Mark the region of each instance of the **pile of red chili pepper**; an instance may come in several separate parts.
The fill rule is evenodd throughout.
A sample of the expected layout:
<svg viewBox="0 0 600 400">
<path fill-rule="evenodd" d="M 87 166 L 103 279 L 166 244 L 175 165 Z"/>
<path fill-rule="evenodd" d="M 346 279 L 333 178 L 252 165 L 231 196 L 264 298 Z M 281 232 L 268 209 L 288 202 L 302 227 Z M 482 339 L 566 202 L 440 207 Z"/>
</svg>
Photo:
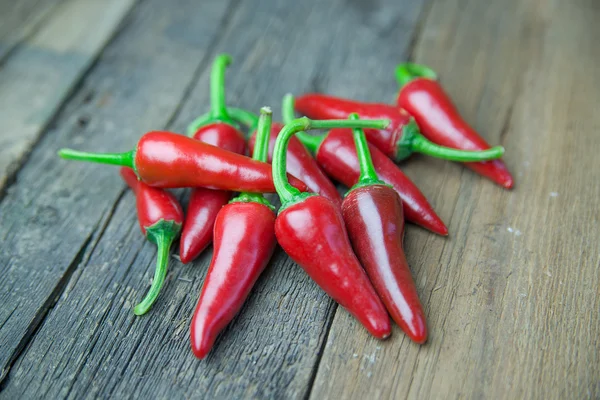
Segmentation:
<svg viewBox="0 0 600 400">
<path fill-rule="evenodd" d="M 406 220 L 440 235 L 448 235 L 448 230 L 416 185 L 396 165 L 415 152 L 463 163 L 476 172 L 507 188 L 512 188 L 513 179 L 500 158 L 505 150 L 501 147 L 491 147 L 461 117 L 432 70 L 425 66 L 407 63 L 397 66 L 396 75 L 400 88 L 395 105 L 361 102 L 320 94 L 305 94 L 295 99 L 290 94 L 283 98 L 283 123 L 272 123 L 270 108 L 262 107 L 259 116 L 243 109 L 226 107 L 225 98 L 225 72 L 232 59 L 227 54 L 215 58 L 211 76 L 211 110 L 190 123 L 187 136 L 163 131 L 148 132 L 141 137 L 134 150 L 123 153 L 89 153 L 66 149 L 58 151 L 62 158 L 119 165 L 121 177 L 136 195 L 138 220 L 143 234 L 158 247 L 155 275 L 146 297 L 133 309 L 136 315 L 146 314 L 157 299 L 165 280 L 171 246 L 180 234 L 179 255 L 182 263 L 190 263 L 213 242 L 212 258 L 191 322 L 191 344 L 195 356 L 205 358 L 218 335 L 239 311 L 259 276 L 268 264 L 277 244 L 329 295 L 349 312 L 376 338 L 383 339 L 391 334 L 390 317 L 417 344 L 427 340 L 426 320 L 403 248 L 404 224 Z M 192 188 L 186 212 L 169 188 Z M 262 193 L 277 193 L 281 203 L 279 211 Z M 333 180 L 350 188 L 342 198 Z M 329 130 L 320 136 L 305 132 L 314 129 Z M 295 119 L 295 110 L 307 116 Z M 247 141 L 244 130 L 251 132 Z"/>
</svg>

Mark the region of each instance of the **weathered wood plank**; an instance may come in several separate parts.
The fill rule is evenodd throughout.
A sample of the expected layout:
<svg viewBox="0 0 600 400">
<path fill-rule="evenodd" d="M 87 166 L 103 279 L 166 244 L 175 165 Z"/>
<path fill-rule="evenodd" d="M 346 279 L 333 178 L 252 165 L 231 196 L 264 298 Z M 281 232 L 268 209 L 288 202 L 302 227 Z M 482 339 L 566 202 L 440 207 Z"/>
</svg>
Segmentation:
<svg viewBox="0 0 600 400">
<path fill-rule="evenodd" d="M 8 0 L 2 0 L 0 3 L 0 64 L 19 43 L 35 31 L 51 13 L 55 6 L 62 0 L 22 0 L 18 1 Z"/>
<path fill-rule="evenodd" d="M 600 394 L 600 357 L 598 350 L 600 297 L 599 212 L 600 180 L 594 177 L 600 167 L 598 134 L 600 118 L 594 109 L 600 100 L 599 86 L 590 83 L 600 81 L 600 51 L 598 47 L 600 8 L 593 0 L 578 0 L 573 2 L 469 1 L 435 1 L 416 48 L 414 60 L 429 64 L 440 72 L 444 84 L 468 120 L 493 143 L 501 142 L 507 149 L 506 161 L 516 177 L 516 188 L 508 193 L 457 165 L 418 158 L 406 164 L 406 171 L 436 194 L 435 199 L 442 217 L 449 223 L 450 237 L 443 240 L 409 226 L 406 241 L 407 252 L 428 317 L 431 335 L 427 346 L 412 345 L 398 329 L 389 341 L 378 342 L 364 335 L 348 335 L 356 326 L 347 315 L 337 312 L 310 398 L 540 398 L 598 398 Z"/>
<path fill-rule="evenodd" d="M 55 155 L 59 147 L 74 146 L 101 151 L 132 148 L 141 132 L 165 125 L 176 110 L 179 100 L 185 92 L 215 36 L 220 21 L 228 6 L 220 3 L 202 5 L 202 12 L 207 21 L 197 25 L 194 13 L 189 13 L 191 1 L 183 0 L 168 4 L 157 0 L 142 3 L 121 35 L 103 52 L 102 58 L 39 144 L 0 204 L 0 264 L 4 273 L 0 290 L 0 315 L 0 353 L 1 381 L 6 376 L 12 363 L 22 350 L 64 288 L 79 263 L 87 258 L 101 236 L 123 187 L 114 168 L 62 161 Z"/>
<path fill-rule="evenodd" d="M 34 35 L 23 43 L 4 63 L 0 72 L 0 118 L 4 125 L 0 135 L 0 193 L 6 183 L 7 178 L 14 174 L 22 162 L 23 157 L 29 152 L 50 120 L 96 57 L 98 51 L 102 49 L 135 0 L 66 0 L 57 6 L 52 15 Z"/>
<path fill-rule="evenodd" d="M 305 397 L 312 381 L 314 370 L 334 309 L 333 303 L 279 250 L 242 311 L 218 341 L 214 352 L 203 362 L 196 360 L 189 349 L 189 322 L 211 254 L 207 252 L 194 265 L 184 266 L 174 262 L 160 300 L 146 317 L 136 319 L 130 310 L 146 291 L 141 282 L 150 280 L 154 266 L 155 249 L 138 235 L 132 197 L 128 193 L 118 204 L 100 240 L 73 275 L 71 282 L 22 357 L 14 366 L 5 390 L 8 395 L 25 396 L 40 392 L 47 397 L 117 396 L 179 398 Z M 408 2 L 398 9 L 396 1 L 381 2 L 366 15 L 364 5 L 342 2 L 289 2 L 281 0 L 268 2 L 243 2 L 228 14 L 230 20 L 222 29 L 223 36 L 215 47 L 215 52 L 228 51 L 236 60 L 228 74 L 228 90 L 230 102 L 257 110 L 266 103 L 278 111 L 281 96 L 288 91 L 301 92 L 319 86 L 325 90 L 331 78 L 347 65 L 360 66 L 368 65 L 374 75 L 371 79 L 360 75 L 355 67 L 347 77 L 357 79 L 383 93 L 387 83 L 377 63 L 377 55 L 383 53 L 391 60 L 398 48 L 391 50 L 386 42 L 370 48 L 379 35 L 403 36 L 393 44 L 405 50 L 422 3 Z M 172 128 L 179 131 L 208 105 L 208 70 L 200 75 Z M 195 16 L 195 23 L 202 26 L 206 16 L 187 5 L 182 11 Z M 359 87 L 348 85 L 341 94 L 357 94 Z M 332 33 L 324 40 L 323 26 L 330 27 Z M 295 29 L 288 30 L 293 21 L 305 21 Z M 73 309 L 82 310 L 81 315 L 73 316 Z M 96 85 L 96 77 L 85 85 Z M 348 38 L 356 45 L 346 47 Z M 109 111 L 118 113 L 117 105 Z"/>
</svg>

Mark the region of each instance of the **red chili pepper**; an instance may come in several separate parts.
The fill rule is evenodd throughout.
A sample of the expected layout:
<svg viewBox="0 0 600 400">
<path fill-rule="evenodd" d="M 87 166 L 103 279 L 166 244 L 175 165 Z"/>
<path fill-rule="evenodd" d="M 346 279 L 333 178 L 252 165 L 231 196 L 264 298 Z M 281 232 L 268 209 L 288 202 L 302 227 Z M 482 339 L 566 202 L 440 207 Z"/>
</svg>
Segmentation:
<svg viewBox="0 0 600 400">
<path fill-rule="evenodd" d="M 277 138 L 273 159 L 273 172 L 275 185 L 282 204 L 275 223 L 275 232 L 279 243 L 286 253 L 305 270 L 308 275 L 329 295 L 358 319 L 373 336 L 383 339 L 391 334 L 391 326 L 387 313 L 353 251 L 339 210 L 330 200 L 315 194 L 302 194 L 288 183 L 285 178 L 286 164 L 286 147 L 291 137 L 298 131 L 312 128 L 325 129 L 333 126 L 360 127 L 377 127 L 376 121 L 312 121 L 307 118 L 301 118 L 292 121 L 285 126 Z M 368 125 L 354 125 L 362 122 Z"/>
<path fill-rule="evenodd" d="M 143 315 L 148 311 L 157 298 L 166 276 L 170 248 L 173 241 L 179 234 L 184 217 L 182 209 L 176 198 L 170 193 L 162 189 L 151 187 L 139 181 L 133 169 L 122 167 L 119 172 L 127 185 L 135 192 L 138 218 L 142 232 L 146 238 L 158 246 L 158 254 L 155 274 L 150 289 L 146 296 L 134 309 L 135 315 Z"/>
<path fill-rule="evenodd" d="M 349 187 L 353 186 L 358 182 L 360 174 L 360 168 L 357 154 L 351 131 L 347 129 L 333 129 L 324 135 L 310 135 L 304 132 L 297 132 L 296 136 L 316 157 L 317 162 L 330 177 Z M 396 190 L 401 198 L 406 219 L 440 235 L 448 235 L 448 229 L 433 209 L 423 194 L 407 176 L 393 162 L 374 146 L 370 145 L 369 148 L 375 168 L 380 179 L 389 184 Z M 292 100 L 286 100 L 287 104 L 294 101 L 292 95 L 287 95 Z"/>
<path fill-rule="evenodd" d="M 400 88 L 397 99 L 398 106 L 408 111 L 415 119 L 425 136 L 435 143 L 454 148 L 469 150 L 484 150 L 490 148 L 489 144 L 471 127 L 463 120 L 455 106 L 438 81 L 435 72 L 426 66 L 408 63 L 397 66 L 396 75 Z M 498 160 L 484 162 L 468 163 L 464 164 L 476 172 L 509 189 L 513 187 L 513 178 L 503 162 Z"/>
<path fill-rule="evenodd" d="M 225 70 L 232 60 L 229 55 L 224 54 L 216 56 L 211 73 L 211 111 L 207 114 L 208 118 L 199 126 L 193 122 L 188 129 L 188 134 L 196 140 L 239 154 L 244 154 L 246 149 L 244 135 L 239 131 L 226 111 L 225 98 Z M 214 223 L 218 213 L 229 201 L 232 194 L 228 191 L 200 188 L 193 188 L 191 193 L 180 240 L 180 260 L 185 264 L 195 259 L 212 241 Z"/>
<path fill-rule="evenodd" d="M 139 141 L 135 150 L 124 153 L 89 153 L 66 149 L 59 150 L 59 154 L 62 158 L 125 166 L 133 168 L 140 180 L 151 186 L 165 188 L 202 187 L 241 192 L 270 193 L 275 192 L 271 171 L 271 165 L 201 142 L 185 136 L 169 132 L 154 131 L 145 134 Z M 289 177 L 295 187 L 302 191 L 307 191 L 306 184 L 293 177 Z"/>
<path fill-rule="evenodd" d="M 296 138 L 291 137 L 287 150 L 287 172 L 302 180 L 307 186 L 310 191 L 321 195 L 332 201 L 336 206 L 341 207 L 342 200 L 340 195 L 335 186 L 322 170 L 316 161 L 300 141 Z M 231 108 L 230 113 L 233 118 L 251 127 L 256 126 L 255 116 L 252 114 L 240 109 Z M 269 145 L 269 162 L 272 161 L 273 152 L 277 136 L 283 127 L 283 124 L 274 123 L 272 126 Z M 252 135 L 249 141 L 250 148 L 253 148 L 256 135 L 256 130 Z"/>
<path fill-rule="evenodd" d="M 420 132 L 416 122 L 405 110 L 385 104 L 359 102 L 321 94 L 306 94 L 296 98 L 295 105 L 297 110 L 311 118 L 327 119 L 332 118 L 345 118 L 351 113 L 356 112 L 363 118 L 375 119 L 380 118 L 386 118 L 392 121 L 389 127 L 380 130 L 366 129 L 365 134 L 368 141 L 376 146 L 389 157 L 397 162 L 405 159 L 415 152 L 426 154 L 434 157 L 454 161 L 478 161 L 494 159 L 502 156 L 504 149 L 500 146 L 481 151 L 468 151 L 440 146 L 426 139 Z"/>
<path fill-rule="evenodd" d="M 349 236 L 356 254 L 392 318 L 412 340 L 418 343 L 424 343 L 427 338 L 426 320 L 408 264 L 403 250 L 404 220 L 401 201 L 396 191 L 379 179 L 370 157 L 367 141 L 361 129 L 354 129 L 354 139 L 359 157 L 361 174 L 358 183 L 347 192 L 342 205 L 342 212 Z M 351 119 L 358 119 L 358 114 L 352 114 Z"/>
<path fill-rule="evenodd" d="M 268 264 L 277 243 L 274 230 L 275 220 L 274 208 L 261 194 L 251 193 L 242 193 L 219 211 L 214 226 L 214 253 L 193 317 L 191 327 L 191 344 L 194 354 L 201 359 L 205 357 L 212 347 L 218 334 L 234 317 L 239 311 L 259 276 Z M 263 161 L 267 159 L 271 114 L 270 108 L 263 108 L 258 126 L 258 136 L 254 158 Z"/>
</svg>

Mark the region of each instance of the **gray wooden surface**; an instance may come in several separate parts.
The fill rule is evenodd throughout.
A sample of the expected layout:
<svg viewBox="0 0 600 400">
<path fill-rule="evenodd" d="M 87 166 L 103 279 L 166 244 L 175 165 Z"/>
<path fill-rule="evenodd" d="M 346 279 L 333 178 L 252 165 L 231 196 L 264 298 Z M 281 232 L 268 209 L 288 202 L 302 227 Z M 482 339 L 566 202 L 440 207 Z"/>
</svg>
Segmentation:
<svg viewBox="0 0 600 400">
<path fill-rule="evenodd" d="M 0 121 L 0 246 L 0 398 L 327 398 L 600 398 L 599 318 L 600 238 L 598 199 L 600 195 L 600 117 L 596 111 L 600 102 L 599 4 L 593 0 L 562 2 L 511 0 L 415 0 L 253 1 L 69 0 L 42 2 L 0 2 Z M 281 96 L 287 92 L 320 91 L 372 101 L 394 101 L 393 66 L 406 58 L 433 66 L 462 112 L 489 141 L 507 147 L 506 162 L 516 178 L 515 190 L 505 191 L 456 164 L 415 156 L 401 167 L 419 185 L 451 230 L 444 239 L 409 225 L 405 247 L 428 318 L 431 335 L 427 346 L 411 344 L 398 329 L 384 342 L 370 338 L 345 311 L 337 306 L 279 249 L 238 316 L 221 335 L 207 360 L 196 360 L 189 349 L 189 322 L 211 255 L 210 249 L 190 266 L 173 261 L 160 299 L 146 317 L 135 317 L 130 309 L 146 292 L 154 269 L 155 247 L 140 236 L 132 194 L 125 190 L 115 168 L 58 160 L 55 150 L 67 146 L 100 151 L 129 150 L 143 132 L 152 129 L 183 131 L 188 121 L 208 108 L 208 70 L 213 57 L 224 51 L 234 56 L 227 78 L 228 101 L 251 110 L 270 104 L 278 115 Z"/>
</svg>

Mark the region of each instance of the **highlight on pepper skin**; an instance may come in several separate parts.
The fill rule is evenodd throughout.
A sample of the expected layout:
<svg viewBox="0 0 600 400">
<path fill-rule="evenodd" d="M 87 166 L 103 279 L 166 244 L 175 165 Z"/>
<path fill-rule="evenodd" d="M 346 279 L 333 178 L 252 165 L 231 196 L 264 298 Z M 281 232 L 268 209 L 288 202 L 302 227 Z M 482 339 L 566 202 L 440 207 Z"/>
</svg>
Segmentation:
<svg viewBox="0 0 600 400">
<path fill-rule="evenodd" d="M 142 134 L 133 150 L 119 153 L 93 153 L 70 149 L 59 150 L 59 155 L 66 159 L 120 166 L 120 175 L 135 196 L 138 223 L 145 238 L 157 246 L 155 274 L 143 299 L 132 309 L 136 316 L 161 312 L 160 306 L 171 300 L 160 294 L 165 286 L 171 248 L 180 236 L 179 255 L 182 264 L 190 264 L 205 251 L 210 261 L 190 322 L 189 339 L 192 352 L 199 360 L 209 357 L 219 335 L 241 310 L 262 273 L 266 270 L 277 245 L 329 296 L 352 315 L 373 338 L 381 340 L 391 337 L 393 321 L 415 345 L 428 342 L 428 324 L 403 246 L 406 221 L 439 235 L 448 236 L 448 229 L 421 190 L 400 168 L 415 153 L 461 163 L 508 189 L 514 181 L 500 157 L 505 153 L 501 146 L 492 147 L 462 118 L 430 68 L 414 64 L 401 64 L 396 71 L 400 87 L 396 104 L 368 103 L 321 93 L 302 94 L 296 99 L 289 93 L 282 98 L 282 123 L 274 123 L 271 108 L 262 106 L 259 114 L 227 104 L 225 78 L 233 57 L 220 53 L 213 62 L 210 79 L 210 108 L 188 124 L 187 135 L 159 130 Z M 169 189 L 191 189 L 185 196 L 175 196 Z M 340 196 L 340 184 L 348 188 L 345 196 Z M 180 197 L 188 204 L 184 214 Z M 206 251 L 212 243 L 212 253 Z"/>
</svg>

